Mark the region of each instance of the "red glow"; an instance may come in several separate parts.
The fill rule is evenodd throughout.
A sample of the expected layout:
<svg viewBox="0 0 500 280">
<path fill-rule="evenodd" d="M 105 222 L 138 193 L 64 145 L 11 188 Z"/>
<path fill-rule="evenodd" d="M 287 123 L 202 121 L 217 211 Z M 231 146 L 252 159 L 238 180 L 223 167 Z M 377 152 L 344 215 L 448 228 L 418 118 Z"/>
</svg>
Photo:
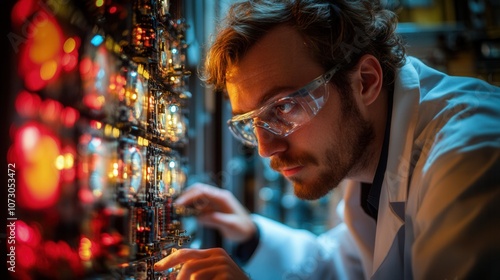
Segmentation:
<svg viewBox="0 0 500 280">
<path fill-rule="evenodd" d="M 110 6 L 109 12 L 110 14 L 114 14 L 117 10 L 116 6 L 112 6 L 111 8 Z"/>
<path fill-rule="evenodd" d="M 35 254 L 32 248 L 29 246 L 23 244 L 19 244 L 16 249 L 18 257 L 19 264 L 21 267 L 30 268 L 34 266 L 36 262 Z"/>
<path fill-rule="evenodd" d="M 100 110 L 104 104 L 103 105 L 103 100 L 101 96 L 101 98 L 96 94 L 87 94 L 83 99 L 83 103 L 89 108 L 95 110 Z"/>
<path fill-rule="evenodd" d="M 86 76 L 84 75 L 89 75 L 92 68 L 92 62 L 90 58 L 83 58 L 80 63 L 80 71 L 81 75 Z"/>
<path fill-rule="evenodd" d="M 76 122 L 79 118 L 80 117 L 79 113 L 76 109 L 69 107 L 67 107 L 63 109 L 61 113 L 61 118 L 63 125 L 69 128 L 74 126 Z"/>
<path fill-rule="evenodd" d="M 38 64 L 37 66 L 33 65 L 32 64 L 33 68 L 26 70 L 24 75 L 20 75 L 24 77 L 25 83 L 26 88 L 27 88 L 32 91 L 36 91 L 40 90 L 46 85 L 46 81 L 43 80 L 40 75 L 40 67 Z"/>
<path fill-rule="evenodd" d="M 78 60 L 76 55 L 72 53 L 70 54 L 64 54 L 61 63 L 64 69 L 64 70 L 68 72 L 73 70 L 77 66 Z"/>
<path fill-rule="evenodd" d="M 32 118 L 36 116 L 38 111 L 38 107 L 40 106 L 41 101 L 39 96 L 35 94 L 32 94 L 26 91 L 21 91 L 18 95 L 16 99 L 15 104 L 16 110 L 20 116 L 29 117 L 27 118 Z"/>
<path fill-rule="evenodd" d="M 69 39 L 70 43 L 66 44 L 66 48 L 71 51 L 67 53 L 64 52 L 65 43 L 69 41 L 65 39 L 62 30 L 54 16 L 41 9 L 32 17 L 37 19 L 26 23 L 23 29 L 27 34 L 26 41 L 20 46 L 19 61 L 19 75 L 24 81 L 27 88 L 32 91 L 37 91 L 41 89 L 51 82 L 57 79 L 60 75 L 62 70 L 70 71 L 76 67 L 78 54 L 76 49 L 80 41 L 73 38 Z M 70 56 L 64 57 L 65 53 Z"/>
<path fill-rule="evenodd" d="M 28 243 L 32 240 L 32 235 L 31 228 L 22 221 L 20 221 L 20 220 L 16 222 L 16 235 L 17 239 L 23 242 Z"/>
<path fill-rule="evenodd" d="M 14 6 L 12 10 L 11 17 L 13 24 L 17 26 L 21 26 L 24 22 L 26 22 L 29 16 L 30 15 L 34 12 L 35 6 L 35 1 L 33 0 L 19 0 Z"/>
<path fill-rule="evenodd" d="M 55 122 L 60 120 L 61 116 L 61 112 L 63 108 L 62 104 L 57 101 L 53 100 L 45 100 L 42 104 L 40 108 L 40 114 L 42 118 L 43 119 L 48 122 Z"/>
</svg>

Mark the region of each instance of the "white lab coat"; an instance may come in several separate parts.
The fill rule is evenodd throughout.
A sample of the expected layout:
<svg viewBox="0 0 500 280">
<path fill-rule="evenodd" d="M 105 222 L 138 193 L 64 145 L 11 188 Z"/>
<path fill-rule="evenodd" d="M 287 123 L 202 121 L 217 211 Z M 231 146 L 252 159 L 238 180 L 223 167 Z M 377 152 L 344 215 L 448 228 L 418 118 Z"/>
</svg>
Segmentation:
<svg viewBox="0 0 500 280">
<path fill-rule="evenodd" d="M 294 230 L 258 215 L 252 215 L 261 230 L 261 239 L 256 251 L 244 268 L 254 280 L 273 279 L 443 279 L 488 279 L 500 277 L 500 89 L 475 79 L 462 77 L 451 77 L 430 68 L 415 58 L 408 57 L 406 65 L 399 70 L 396 77 L 387 167 L 381 192 L 377 223 L 365 213 L 360 206 L 360 183 L 348 181 L 343 202 L 337 210 L 343 219 L 342 223 L 324 234 L 316 236 L 304 230 Z"/>
</svg>

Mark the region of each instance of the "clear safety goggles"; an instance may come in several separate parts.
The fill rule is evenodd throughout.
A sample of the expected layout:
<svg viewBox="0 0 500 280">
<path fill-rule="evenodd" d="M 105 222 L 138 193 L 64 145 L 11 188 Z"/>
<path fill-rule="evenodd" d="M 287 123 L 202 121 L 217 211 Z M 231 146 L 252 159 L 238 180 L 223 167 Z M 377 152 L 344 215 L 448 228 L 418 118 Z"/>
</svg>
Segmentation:
<svg viewBox="0 0 500 280">
<path fill-rule="evenodd" d="M 257 146 L 257 137 L 255 131 L 256 126 L 262 128 L 278 136 L 285 137 L 297 130 L 301 126 L 309 121 L 317 114 L 327 101 L 329 93 L 327 85 L 339 67 L 334 67 L 294 93 L 271 102 L 255 110 L 242 114 L 234 116 L 227 122 L 231 132 L 235 137 L 246 145 L 254 147 Z"/>
</svg>

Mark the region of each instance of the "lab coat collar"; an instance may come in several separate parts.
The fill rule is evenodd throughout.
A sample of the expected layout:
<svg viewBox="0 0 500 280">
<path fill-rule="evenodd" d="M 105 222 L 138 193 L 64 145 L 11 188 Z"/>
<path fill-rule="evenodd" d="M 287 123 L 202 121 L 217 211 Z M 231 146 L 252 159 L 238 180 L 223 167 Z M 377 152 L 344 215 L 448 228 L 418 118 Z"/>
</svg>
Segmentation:
<svg viewBox="0 0 500 280">
<path fill-rule="evenodd" d="M 404 225 L 404 215 L 407 197 L 408 187 L 410 178 L 411 156 L 415 125 L 417 120 L 419 99 L 420 99 L 419 76 L 416 69 L 410 62 L 413 58 L 407 58 L 407 62 L 396 74 L 391 125 L 391 133 L 389 143 L 389 153 L 386 170 L 381 192 L 375 243 L 374 254 L 373 272 L 377 271 L 380 266 L 388 257 L 389 251 L 397 238 L 398 233 Z"/>
</svg>

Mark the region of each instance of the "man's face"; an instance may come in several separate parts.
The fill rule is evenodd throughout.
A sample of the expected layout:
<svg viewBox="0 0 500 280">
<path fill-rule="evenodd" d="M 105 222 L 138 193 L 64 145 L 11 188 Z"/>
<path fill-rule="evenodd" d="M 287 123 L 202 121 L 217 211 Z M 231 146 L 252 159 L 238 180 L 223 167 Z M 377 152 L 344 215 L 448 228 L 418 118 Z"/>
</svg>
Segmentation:
<svg viewBox="0 0 500 280">
<path fill-rule="evenodd" d="M 282 174 L 293 183 L 295 195 L 303 199 L 316 199 L 326 194 L 339 184 L 341 180 L 354 174 L 366 166 L 366 147 L 371 143 L 374 136 L 373 126 L 362 117 L 350 92 L 341 96 L 335 87 L 330 83 L 326 86 L 329 93 L 328 101 L 315 117 L 287 137 L 278 136 L 260 127 L 256 128 L 259 154 L 263 157 L 270 157 L 271 167 Z M 304 41 L 298 32 L 287 26 L 280 26 L 272 30 L 254 45 L 238 64 L 228 69 L 226 86 L 234 114 L 241 114 L 259 108 L 263 105 L 295 92 L 326 71 L 313 60 Z"/>
</svg>

